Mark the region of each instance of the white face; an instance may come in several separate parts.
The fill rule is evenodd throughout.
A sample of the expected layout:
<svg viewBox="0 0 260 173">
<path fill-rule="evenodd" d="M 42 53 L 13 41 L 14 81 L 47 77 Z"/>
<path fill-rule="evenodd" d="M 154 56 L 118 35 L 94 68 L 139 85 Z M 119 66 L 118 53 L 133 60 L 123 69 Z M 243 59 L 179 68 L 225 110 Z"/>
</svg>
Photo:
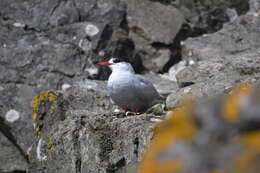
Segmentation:
<svg viewBox="0 0 260 173">
<path fill-rule="evenodd" d="M 131 64 L 130 64 L 126 62 L 121 62 L 119 59 L 115 58 L 111 58 L 108 62 L 112 64 L 113 65 L 109 65 L 110 69 L 113 71 L 125 71 L 134 72 L 133 68 L 132 68 Z"/>
</svg>

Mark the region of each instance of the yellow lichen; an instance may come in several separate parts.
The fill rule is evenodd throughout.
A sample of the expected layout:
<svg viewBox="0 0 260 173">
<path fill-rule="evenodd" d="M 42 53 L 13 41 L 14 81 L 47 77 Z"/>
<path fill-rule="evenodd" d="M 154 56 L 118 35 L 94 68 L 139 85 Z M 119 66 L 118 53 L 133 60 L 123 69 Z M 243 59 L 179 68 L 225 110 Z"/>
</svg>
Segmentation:
<svg viewBox="0 0 260 173">
<path fill-rule="evenodd" d="M 38 134 L 40 133 L 40 128 L 38 127 L 35 128 L 35 133 Z"/>
<path fill-rule="evenodd" d="M 156 126 L 155 131 L 154 137 L 151 143 L 150 147 L 148 151 L 145 155 L 143 159 L 139 168 L 139 173 L 151 173 L 172 172 L 176 172 L 180 171 L 183 166 L 182 160 L 174 158 L 171 158 L 171 160 L 165 160 L 162 158 L 161 162 L 156 158 L 162 151 L 166 149 L 179 140 L 188 140 L 188 141 L 192 140 L 197 130 L 196 126 L 191 113 L 191 109 L 195 101 L 188 99 L 190 100 L 181 101 L 179 105 L 172 109 L 172 114 L 168 120 L 161 123 Z"/>
<path fill-rule="evenodd" d="M 38 127 L 36 122 L 37 120 L 38 114 L 37 116 L 38 110 L 38 108 L 41 103 L 45 100 L 46 100 L 52 103 L 56 100 L 57 96 L 51 93 L 44 91 L 39 94 L 39 95 L 34 97 L 33 100 L 33 105 L 32 103 L 33 111 L 33 121 L 35 129 L 36 134 L 39 134 L 40 130 L 40 127 Z"/>
<path fill-rule="evenodd" d="M 243 84 L 239 84 L 235 89 L 234 88 L 231 92 L 227 97 L 224 102 L 223 113 L 224 118 L 229 122 L 232 123 L 236 122 L 238 119 L 238 115 L 240 111 L 240 105 L 241 99 L 245 96 L 249 95 L 252 91 L 252 85 L 248 83 L 241 83 Z"/>
<path fill-rule="evenodd" d="M 55 152 L 55 147 L 54 140 L 52 134 L 49 134 L 47 137 L 47 144 L 46 148 L 50 159 L 51 157 L 52 159 L 52 153 Z"/>
<path fill-rule="evenodd" d="M 59 105 L 55 103 L 54 102 L 51 106 L 50 111 L 50 113 L 54 114 L 54 112 L 55 114 L 58 109 L 58 107 Z"/>
</svg>

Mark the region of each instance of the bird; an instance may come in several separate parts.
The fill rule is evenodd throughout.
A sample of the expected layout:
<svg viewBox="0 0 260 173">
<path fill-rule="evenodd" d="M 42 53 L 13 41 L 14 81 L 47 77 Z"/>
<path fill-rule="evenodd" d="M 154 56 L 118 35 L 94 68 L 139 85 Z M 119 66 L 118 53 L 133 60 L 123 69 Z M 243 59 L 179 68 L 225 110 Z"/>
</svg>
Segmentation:
<svg viewBox="0 0 260 173">
<path fill-rule="evenodd" d="M 107 86 L 108 92 L 110 97 L 114 103 L 126 111 L 134 113 L 143 113 L 147 110 L 154 105 L 159 103 L 163 103 L 164 99 L 157 91 L 152 83 L 140 75 L 136 74 L 131 64 L 123 61 L 117 58 L 112 58 L 108 61 L 98 62 L 97 65 L 108 66 L 112 71 L 108 79 Z"/>
</svg>

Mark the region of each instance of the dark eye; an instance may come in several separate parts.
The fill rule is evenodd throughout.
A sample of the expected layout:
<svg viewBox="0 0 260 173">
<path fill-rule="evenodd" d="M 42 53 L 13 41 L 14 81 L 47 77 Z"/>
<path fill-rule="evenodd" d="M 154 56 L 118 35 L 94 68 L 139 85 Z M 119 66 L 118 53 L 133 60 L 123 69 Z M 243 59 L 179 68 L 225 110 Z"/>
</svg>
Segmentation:
<svg viewBox="0 0 260 173">
<path fill-rule="evenodd" d="M 122 61 L 121 60 L 117 58 L 114 58 L 113 61 L 114 63 L 118 63 Z"/>
</svg>

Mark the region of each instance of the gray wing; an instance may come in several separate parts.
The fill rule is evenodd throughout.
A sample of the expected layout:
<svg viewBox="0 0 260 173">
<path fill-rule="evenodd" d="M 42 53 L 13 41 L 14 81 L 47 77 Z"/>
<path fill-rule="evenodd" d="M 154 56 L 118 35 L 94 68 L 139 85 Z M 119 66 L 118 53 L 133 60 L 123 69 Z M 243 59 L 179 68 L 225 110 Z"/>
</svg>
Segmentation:
<svg viewBox="0 0 260 173">
<path fill-rule="evenodd" d="M 147 80 L 141 76 L 140 75 L 136 75 L 134 80 L 137 80 L 133 82 L 136 89 L 135 91 L 137 92 L 136 94 L 138 98 L 145 102 L 149 103 L 149 107 L 150 106 L 153 104 L 155 104 L 162 100 L 161 96 L 159 94 L 153 85 L 149 80 Z"/>
</svg>

